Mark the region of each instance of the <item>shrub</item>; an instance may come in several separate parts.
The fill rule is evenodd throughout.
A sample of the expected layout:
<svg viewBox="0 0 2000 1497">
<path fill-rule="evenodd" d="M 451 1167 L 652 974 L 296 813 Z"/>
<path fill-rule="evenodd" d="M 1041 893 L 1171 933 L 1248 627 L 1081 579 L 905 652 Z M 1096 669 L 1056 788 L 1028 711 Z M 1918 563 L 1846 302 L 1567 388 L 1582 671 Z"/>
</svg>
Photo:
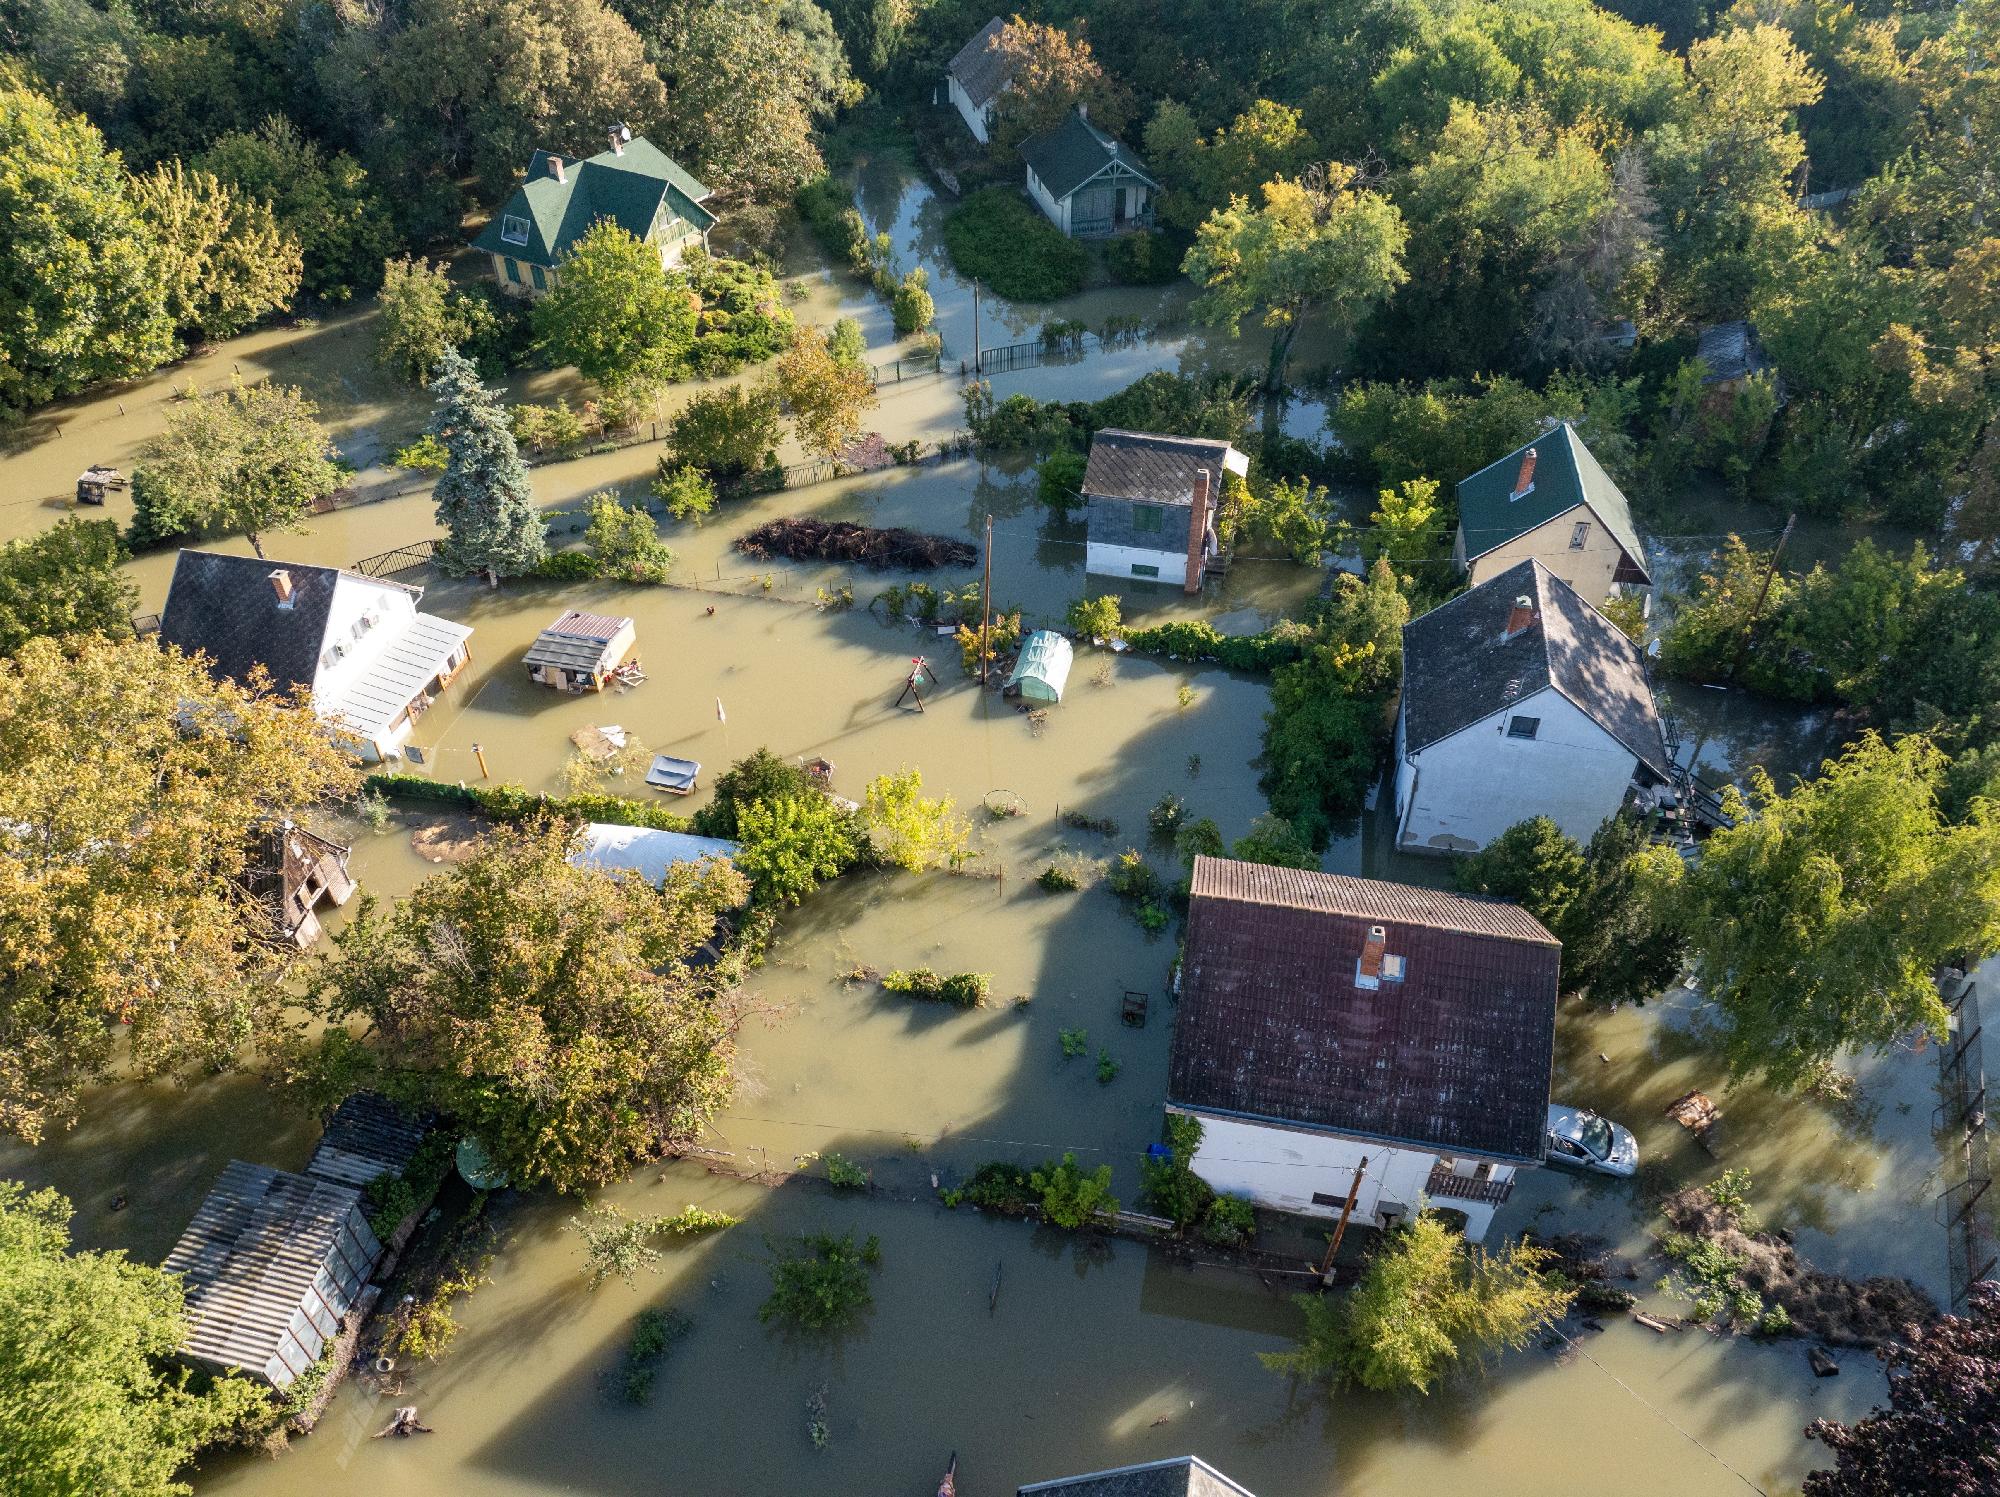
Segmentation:
<svg viewBox="0 0 2000 1497">
<path fill-rule="evenodd" d="M 908 272 L 897 285 L 892 302 L 892 313 L 895 330 L 898 336 L 910 336 L 929 326 L 935 315 L 934 301 L 928 290 L 928 274 L 923 268 L 917 267 Z"/>
<path fill-rule="evenodd" d="M 1120 1064 L 1107 1049 L 1100 1049 L 1096 1060 L 1096 1075 L 1100 1084 L 1108 1084 L 1116 1078 L 1121 1068 Z"/>
<path fill-rule="evenodd" d="M 965 277 L 978 280 L 1008 300 L 1044 302 L 1070 295 L 1081 288 L 1088 266 L 1088 251 L 1063 235 L 1012 188 L 993 187 L 968 195 L 943 222 L 945 244 L 956 269 Z"/>
<path fill-rule="evenodd" d="M 1112 861 L 1106 876 L 1106 883 L 1113 893 L 1129 902 L 1144 904 L 1154 900 L 1163 892 L 1163 881 L 1137 850 L 1129 848 Z"/>
<path fill-rule="evenodd" d="M 613 492 L 601 492 L 587 500 L 590 522 L 584 543 L 598 564 L 598 575 L 630 583 L 665 583 L 674 555 L 659 536 L 653 517 L 641 507 L 624 505 Z"/>
<path fill-rule="evenodd" d="M 1059 1031 L 1059 1038 L 1063 1059 L 1079 1057 L 1088 1052 L 1088 1037 L 1087 1030 L 1080 1028 L 1064 1028 Z"/>
<path fill-rule="evenodd" d="M 1180 278 L 1185 246 L 1180 240 L 1162 232 L 1138 232 L 1119 237 L 1108 247 L 1105 258 L 1106 267 L 1113 278 L 1122 283 L 1132 285 L 1166 285 Z"/>
<path fill-rule="evenodd" d="M 537 580 L 578 581 L 597 580 L 600 576 L 599 560 L 587 550 L 549 551 L 530 571 L 529 576 Z"/>
<path fill-rule="evenodd" d="M 836 320 L 827 333 L 828 350 L 835 362 L 844 366 L 860 365 L 866 363 L 866 342 L 860 325 L 855 319 L 842 317 Z"/>
<path fill-rule="evenodd" d="M 1071 604 L 1065 622 L 1071 632 L 1090 639 L 1114 640 L 1122 636 L 1123 628 L 1121 599 L 1115 594 L 1108 593 L 1098 597 L 1079 599 Z"/>
<path fill-rule="evenodd" d="M 828 1181 L 834 1188 L 844 1190 L 858 1190 L 867 1188 L 869 1181 L 868 1171 L 837 1153 L 830 1153 L 825 1156 L 824 1161 Z"/>
<path fill-rule="evenodd" d="M 662 457 L 658 474 L 651 485 L 652 491 L 663 503 L 669 515 L 677 521 L 697 523 L 713 511 L 716 501 L 713 485 L 701 470 L 688 465 L 674 466 Z"/>
<path fill-rule="evenodd" d="M 1037 1207 L 1039 1199 L 1026 1171 L 1004 1162 L 990 1162 L 977 1169 L 959 1195 L 981 1209 L 1013 1213 L 1024 1213 Z"/>
<path fill-rule="evenodd" d="M 667 425 L 666 442 L 674 467 L 694 467 L 720 484 L 743 479 L 775 465 L 775 449 L 781 434 L 780 405 L 777 395 L 768 389 L 734 386 L 696 394 Z"/>
<path fill-rule="evenodd" d="M 1052 1224 L 1072 1230 L 1085 1226 L 1100 1216 L 1118 1212 L 1119 1202 L 1110 1193 L 1112 1170 L 1107 1163 L 1087 1173 L 1077 1165 L 1073 1153 L 1066 1152 L 1059 1161 L 1033 1171 L 1029 1176 L 1029 1184 L 1037 1194 L 1042 1212 Z"/>
<path fill-rule="evenodd" d="M 1255 1233 L 1255 1211 L 1248 1202 L 1234 1197 L 1217 1195 L 1202 1222 L 1200 1230 L 1204 1240 L 1218 1246 L 1229 1247 L 1238 1246 L 1248 1241 Z"/>
<path fill-rule="evenodd" d="M 717 258 L 698 251 L 690 253 L 683 268 L 690 285 L 702 301 L 691 356 L 696 373 L 706 378 L 734 373 L 747 363 L 767 361 L 790 344 L 795 328 L 793 315 L 784 308 L 781 288 L 769 270 L 741 261 Z"/>
<path fill-rule="evenodd" d="M 1149 823 L 1155 833 L 1165 836 L 1172 836 L 1181 826 L 1185 818 L 1186 810 L 1184 798 L 1170 793 L 1157 802 L 1148 814 Z"/>
<path fill-rule="evenodd" d="M 691 827 L 701 835 L 733 840 L 738 834 L 738 813 L 742 807 L 762 801 L 819 794 L 818 787 L 802 765 L 779 757 L 762 746 L 727 769 L 716 782 L 711 803 L 696 813 Z"/>
<path fill-rule="evenodd" d="M 865 226 L 849 190 L 829 176 L 821 176 L 802 187 L 794 196 L 795 206 L 822 246 L 837 264 L 855 274 L 866 275 L 869 270 L 869 249 Z"/>
<path fill-rule="evenodd" d="M 1057 862 L 1052 862 L 1036 876 L 1036 884 L 1046 892 L 1053 893 L 1075 891 L 1082 887 L 1082 880 L 1073 870 Z"/>
<path fill-rule="evenodd" d="M 406 446 L 396 451 L 390 460 L 392 466 L 405 470 L 442 472 L 447 463 L 448 455 L 441 439 L 433 434 L 425 433 Z"/>
<path fill-rule="evenodd" d="M 976 973 L 938 974 L 926 968 L 908 970 L 893 970 L 881 980 L 886 991 L 905 994 L 918 1000 L 943 1002 L 966 1008 L 981 1006 L 990 991 L 991 979 L 987 974 Z"/>
<path fill-rule="evenodd" d="M 1081 488 L 1088 462 L 1083 454 L 1072 449 L 1062 448 L 1046 456 L 1038 467 L 1037 488 L 1039 500 L 1060 517 L 1068 517 L 1073 507 L 1083 503 Z"/>
<path fill-rule="evenodd" d="M 837 1238 L 826 1232 L 802 1236 L 795 1251 L 774 1255 L 770 1268 L 773 1290 L 759 1310 L 760 1322 L 778 1322 L 804 1333 L 827 1333 L 850 1323 L 873 1304 L 869 1273 L 880 1261 L 879 1240 L 872 1235 L 857 1248 L 851 1231 Z"/>
<path fill-rule="evenodd" d="M 543 814 L 571 821 L 617 823 L 676 832 L 696 831 L 696 822 L 651 801 L 638 801 L 601 793 L 555 796 L 533 793 L 515 785 L 473 786 L 402 774 L 373 774 L 364 779 L 363 790 L 391 798 L 449 804 L 476 811 L 502 822 L 520 822 Z"/>
</svg>

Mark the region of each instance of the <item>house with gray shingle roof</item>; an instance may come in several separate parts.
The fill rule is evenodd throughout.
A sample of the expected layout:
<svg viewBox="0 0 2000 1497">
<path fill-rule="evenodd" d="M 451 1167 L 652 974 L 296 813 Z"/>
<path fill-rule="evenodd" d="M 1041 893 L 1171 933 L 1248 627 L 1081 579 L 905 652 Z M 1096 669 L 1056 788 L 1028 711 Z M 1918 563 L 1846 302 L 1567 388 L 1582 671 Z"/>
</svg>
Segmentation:
<svg viewBox="0 0 2000 1497">
<path fill-rule="evenodd" d="M 1087 574 L 1183 584 L 1190 591 L 1198 591 L 1206 565 L 1217 553 L 1216 521 L 1225 474 L 1247 477 L 1248 458 L 1227 441 L 1108 429 L 1094 433 L 1082 489 L 1088 529 L 1086 568 Z"/>
<path fill-rule="evenodd" d="M 1143 1497 L 1255 1497 L 1251 1492 L 1194 1455 L 1141 1463 L 1070 1477 L 1036 1482 L 1017 1488 L 1017 1497 Z"/>
<path fill-rule="evenodd" d="M 513 295 L 540 295 L 556 283 L 561 262 L 576 240 L 602 219 L 612 221 L 640 240 L 658 247 L 663 268 L 677 267 L 690 247 L 704 245 L 717 217 L 705 204 L 712 192 L 652 143 L 621 126 L 611 129 L 608 149 L 579 163 L 538 149 L 514 194 L 472 242 L 472 248 L 488 256 L 499 286 Z"/>
<path fill-rule="evenodd" d="M 1216 1190 L 1279 1211 L 1384 1229 L 1407 1220 L 1426 1202 L 1462 1216 L 1467 1240 L 1480 1241 L 1519 1173 L 1543 1162 L 1561 951 L 1557 938 L 1517 904 L 1416 886 L 1199 855 L 1194 863 L 1167 1090 L 1167 1111 L 1199 1120 L 1203 1134 L 1189 1166 Z"/>
<path fill-rule="evenodd" d="M 952 58 L 946 68 L 946 94 L 976 139 L 983 145 L 988 144 L 995 119 L 998 96 L 1009 86 L 1008 60 L 996 43 L 1006 23 L 996 14 Z"/>
<path fill-rule="evenodd" d="M 1453 555 L 1474 587 L 1528 559 L 1537 560 L 1595 605 L 1609 598 L 1621 585 L 1650 586 L 1646 555 L 1624 494 L 1566 421 L 1463 480 L 1457 486 L 1459 522 Z"/>
<path fill-rule="evenodd" d="M 1082 105 L 1055 127 L 1029 137 L 1020 144 L 1029 195 L 1057 228 L 1071 238 L 1098 238 L 1153 226 L 1153 196 L 1161 189 L 1135 153 L 1091 123 Z"/>
<path fill-rule="evenodd" d="M 1539 560 L 1527 560 L 1404 625 L 1403 680 L 1396 732 L 1398 848 L 1409 852 L 1474 852 L 1520 821 L 1546 815 L 1569 836 L 1584 843 L 1632 797 L 1675 782 L 1677 775 L 1639 645 Z"/>
</svg>

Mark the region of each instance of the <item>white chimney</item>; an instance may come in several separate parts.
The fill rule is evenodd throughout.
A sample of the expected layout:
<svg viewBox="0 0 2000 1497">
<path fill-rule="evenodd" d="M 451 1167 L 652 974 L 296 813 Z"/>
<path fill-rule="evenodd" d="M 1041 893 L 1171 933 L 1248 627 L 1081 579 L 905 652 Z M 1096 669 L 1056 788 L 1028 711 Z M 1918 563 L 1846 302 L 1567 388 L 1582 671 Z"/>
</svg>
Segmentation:
<svg viewBox="0 0 2000 1497">
<path fill-rule="evenodd" d="M 566 181 L 564 159 L 558 156 L 551 155 L 547 158 L 550 171 L 558 182 L 562 183 Z"/>
<path fill-rule="evenodd" d="M 277 600 L 278 607 L 282 609 L 293 608 L 294 586 L 289 570 L 280 568 L 272 570 L 267 576 Z"/>
<path fill-rule="evenodd" d="M 622 125 L 613 125 L 608 132 L 612 153 L 617 156 L 622 156 L 626 139 L 629 138 L 629 131 Z"/>
</svg>

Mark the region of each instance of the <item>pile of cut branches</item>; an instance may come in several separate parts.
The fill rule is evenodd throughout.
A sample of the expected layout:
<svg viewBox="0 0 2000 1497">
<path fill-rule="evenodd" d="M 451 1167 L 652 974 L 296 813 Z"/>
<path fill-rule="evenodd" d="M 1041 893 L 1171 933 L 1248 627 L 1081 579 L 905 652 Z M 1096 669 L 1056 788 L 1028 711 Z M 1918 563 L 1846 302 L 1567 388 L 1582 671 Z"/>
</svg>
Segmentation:
<svg viewBox="0 0 2000 1497">
<path fill-rule="evenodd" d="M 760 561 L 775 557 L 856 563 L 872 569 L 918 570 L 970 566 L 978 555 L 971 543 L 899 528 L 877 529 L 853 523 L 794 517 L 772 521 L 739 538 L 735 545 L 741 552 Z"/>
</svg>

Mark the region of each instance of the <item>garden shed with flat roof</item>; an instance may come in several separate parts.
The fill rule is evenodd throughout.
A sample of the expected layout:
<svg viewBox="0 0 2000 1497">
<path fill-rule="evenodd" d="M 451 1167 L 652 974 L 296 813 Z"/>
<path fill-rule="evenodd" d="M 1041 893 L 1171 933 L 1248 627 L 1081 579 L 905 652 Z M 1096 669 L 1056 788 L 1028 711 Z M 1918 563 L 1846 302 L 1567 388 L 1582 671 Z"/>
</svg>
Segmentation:
<svg viewBox="0 0 2000 1497">
<path fill-rule="evenodd" d="M 636 647 L 636 629 L 632 618 L 607 616 L 571 609 L 542 631 L 523 656 L 532 681 L 566 691 L 602 690 L 626 666 Z"/>
</svg>

